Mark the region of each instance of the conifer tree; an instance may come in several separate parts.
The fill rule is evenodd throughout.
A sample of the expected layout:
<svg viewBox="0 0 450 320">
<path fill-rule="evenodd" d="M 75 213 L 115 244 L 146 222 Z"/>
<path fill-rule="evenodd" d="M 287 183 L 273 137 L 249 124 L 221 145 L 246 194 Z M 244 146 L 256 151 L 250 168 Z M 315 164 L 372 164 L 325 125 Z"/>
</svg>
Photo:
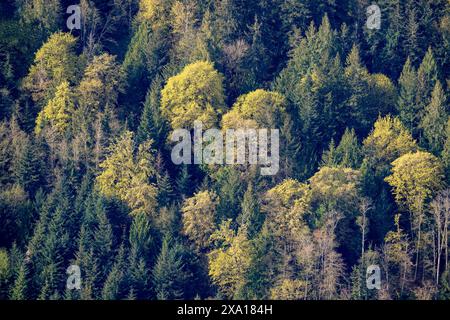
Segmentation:
<svg viewBox="0 0 450 320">
<path fill-rule="evenodd" d="M 408 130 L 413 133 L 416 133 L 417 128 L 418 124 L 418 107 L 420 107 L 416 104 L 417 84 L 417 73 L 414 67 L 411 62 L 410 57 L 406 61 L 399 79 L 399 94 L 397 104 L 397 110 L 399 114 L 399 118 Z"/>
<path fill-rule="evenodd" d="M 19 270 L 17 277 L 11 289 L 10 298 L 12 300 L 25 300 L 28 298 L 27 293 L 28 284 L 27 281 L 27 268 L 25 263 L 22 263 Z"/>
<path fill-rule="evenodd" d="M 448 115 L 446 109 L 446 97 L 441 84 L 438 80 L 432 93 L 430 105 L 426 106 L 424 115 L 421 121 L 421 127 L 424 132 L 424 137 L 429 150 L 438 155 L 442 151 L 446 137 L 446 128 L 448 120 Z"/>
<path fill-rule="evenodd" d="M 170 300 L 183 298 L 183 291 L 191 275 L 185 267 L 185 263 L 182 258 L 183 249 L 181 245 L 168 237 L 165 237 L 162 243 L 161 250 L 152 271 L 155 294 L 158 300 Z"/>
</svg>

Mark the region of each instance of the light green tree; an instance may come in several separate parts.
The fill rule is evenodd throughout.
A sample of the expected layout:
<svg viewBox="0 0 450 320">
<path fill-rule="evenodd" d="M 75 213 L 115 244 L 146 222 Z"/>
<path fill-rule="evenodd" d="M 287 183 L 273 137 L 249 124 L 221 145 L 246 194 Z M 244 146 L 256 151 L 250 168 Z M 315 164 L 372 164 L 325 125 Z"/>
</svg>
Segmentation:
<svg viewBox="0 0 450 320">
<path fill-rule="evenodd" d="M 168 79 L 167 83 L 161 93 L 161 109 L 163 114 L 170 122 L 173 128 L 193 128 L 193 124 L 195 120 L 202 121 L 204 127 L 209 128 L 215 125 L 218 121 L 218 117 L 225 109 L 223 86 L 222 84 L 223 78 L 214 68 L 211 62 L 199 61 L 185 67 L 181 73 Z"/>
<path fill-rule="evenodd" d="M 143 211 L 148 214 L 153 214 L 156 206 L 157 189 L 150 180 L 154 175 L 154 156 L 151 149 L 152 141 L 149 140 L 139 145 L 135 153 L 133 134 L 129 131 L 125 131 L 109 149 L 109 154 L 99 167 L 103 169 L 96 179 L 98 188 L 102 194 L 108 197 L 115 197 L 125 202 L 132 209 L 132 213 Z"/>
<path fill-rule="evenodd" d="M 215 220 L 216 210 L 218 203 L 218 196 L 213 192 L 207 191 L 197 192 L 194 196 L 185 200 L 182 207 L 183 221 L 183 232 L 196 246 L 200 251 L 210 245 L 209 238 L 215 229 Z"/>
<path fill-rule="evenodd" d="M 66 80 L 72 85 L 77 77 L 78 63 L 78 59 L 74 52 L 76 43 L 76 38 L 70 34 L 60 32 L 52 35 L 36 53 L 33 65 L 31 67 L 27 76 L 24 80 L 24 86 L 32 95 L 33 99 L 38 105 L 43 106 L 53 97 L 57 87 Z"/>
</svg>

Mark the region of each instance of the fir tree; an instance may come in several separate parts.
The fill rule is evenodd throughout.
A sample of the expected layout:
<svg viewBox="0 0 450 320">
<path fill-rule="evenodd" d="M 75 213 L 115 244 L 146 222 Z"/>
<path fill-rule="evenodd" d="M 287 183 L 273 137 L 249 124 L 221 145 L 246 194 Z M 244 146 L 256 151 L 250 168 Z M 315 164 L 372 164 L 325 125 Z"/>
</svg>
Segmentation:
<svg viewBox="0 0 450 320">
<path fill-rule="evenodd" d="M 12 300 L 25 300 L 28 298 L 27 293 L 28 284 L 27 281 L 27 267 L 25 263 L 22 263 L 18 272 L 17 278 L 16 279 L 11 289 L 10 298 Z"/>
<path fill-rule="evenodd" d="M 430 105 L 426 106 L 424 115 L 421 121 L 421 127 L 423 130 L 425 140 L 429 150 L 438 155 L 441 153 L 446 139 L 446 129 L 448 118 L 446 110 L 446 97 L 441 84 L 438 80 L 432 93 Z"/>
<path fill-rule="evenodd" d="M 188 272 L 185 268 L 185 263 L 182 259 L 183 247 L 167 237 L 165 237 L 162 244 L 161 251 L 154 266 L 152 271 L 154 287 L 157 300 L 170 300 L 183 298 L 184 294 L 184 289 L 190 276 Z"/>
</svg>

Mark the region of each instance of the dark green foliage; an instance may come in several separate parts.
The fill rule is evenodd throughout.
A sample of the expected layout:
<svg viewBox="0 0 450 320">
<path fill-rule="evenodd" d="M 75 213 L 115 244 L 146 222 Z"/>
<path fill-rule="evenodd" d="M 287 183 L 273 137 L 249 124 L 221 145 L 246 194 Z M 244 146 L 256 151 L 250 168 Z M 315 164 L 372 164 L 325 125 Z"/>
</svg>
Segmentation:
<svg viewBox="0 0 450 320">
<path fill-rule="evenodd" d="M 179 299 L 185 297 L 184 294 L 185 289 L 192 275 L 186 268 L 186 263 L 183 259 L 183 247 L 179 243 L 167 237 L 163 240 L 161 249 L 152 272 L 155 293 L 157 300 L 166 300 Z"/>
</svg>

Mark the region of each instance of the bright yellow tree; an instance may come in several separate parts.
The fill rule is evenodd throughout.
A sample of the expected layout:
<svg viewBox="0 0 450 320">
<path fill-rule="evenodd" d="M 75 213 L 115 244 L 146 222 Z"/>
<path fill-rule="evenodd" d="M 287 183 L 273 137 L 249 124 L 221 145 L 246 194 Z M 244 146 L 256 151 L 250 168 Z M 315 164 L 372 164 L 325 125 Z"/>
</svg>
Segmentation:
<svg viewBox="0 0 450 320">
<path fill-rule="evenodd" d="M 412 137 L 409 131 L 404 126 L 399 119 L 388 115 L 385 117 L 381 117 L 375 122 L 373 131 L 370 134 L 364 141 L 364 152 L 371 165 L 376 168 L 379 173 L 384 173 L 389 171 L 391 162 L 406 153 L 416 151 L 418 148 L 416 142 Z"/>
<path fill-rule="evenodd" d="M 62 82 L 67 81 L 72 84 L 77 75 L 78 62 L 77 57 L 74 52 L 76 43 L 76 38 L 70 34 L 60 32 L 52 35 L 42 47 L 37 52 L 33 63 L 27 76 L 24 80 L 24 87 L 31 92 L 33 100 L 37 103 L 42 106 L 46 104 L 48 100 L 52 98 L 56 89 Z"/>
<path fill-rule="evenodd" d="M 107 197 L 115 197 L 125 202 L 132 210 L 132 214 L 143 211 L 148 214 L 152 214 L 155 211 L 157 190 L 155 186 L 150 182 L 150 178 L 154 176 L 155 172 L 154 168 L 155 158 L 151 151 L 151 140 L 139 145 L 136 155 L 135 154 L 133 136 L 131 131 L 125 131 L 109 149 L 109 154 L 106 158 L 100 165 L 103 170 L 97 178 L 97 185 L 101 193 Z"/>
<path fill-rule="evenodd" d="M 199 61 L 186 66 L 179 74 L 170 78 L 161 92 L 161 109 L 163 114 L 170 122 L 173 128 L 184 128 L 188 129 L 193 128 L 193 124 L 195 120 L 202 121 L 204 128 L 209 128 L 214 126 L 218 122 L 218 117 L 225 109 L 223 85 L 223 76 L 216 71 L 211 62 Z"/>
<path fill-rule="evenodd" d="M 63 81 L 56 89 L 55 95 L 47 104 L 44 108 L 38 115 L 36 120 L 36 124 L 35 131 L 38 135 L 44 127 L 48 125 L 52 127 L 60 134 L 64 133 L 70 122 L 73 112 L 75 108 L 74 103 L 74 97 L 72 92 L 67 81 Z"/>
<path fill-rule="evenodd" d="M 211 235 L 211 241 L 218 243 L 217 248 L 213 250 L 208 254 L 209 262 L 209 274 L 213 282 L 219 287 L 221 292 L 228 298 L 233 298 L 246 283 L 246 275 L 251 264 L 251 246 L 245 235 L 245 232 L 235 232 L 231 227 L 231 220 L 227 220 L 222 223 L 219 230 Z"/>
<path fill-rule="evenodd" d="M 223 116 L 222 122 L 222 126 L 224 129 L 233 128 L 237 129 L 244 128 L 256 128 L 260 127 L 265 128 L 279 128 L 282 116 L 285 111 L 286 102 L 284 97 L 280 93 L 258 89 L 247 94 L 240 96 L 230 111 Z"/>
<path fill-rule="evenodd" d="M 182 207 L 183 221 L 183 233 L 195 244 L 198 249 L 205 249 L 209 244 L 209 238 L 216 228 L 215 221 L 216 208 L 218 204 L 218 196 L 213 192 L 207 191 L 203 191 L 197 193 L 192 197 L 185 200 Z"/>
<path fill-rule="evenodd" d="M 425 218 L 425 205 L 428 200 L 432 198 L 435 193 L 444 186 L 444 169 L 439 159 L 430 153 L 420 151 L 413 153 L 408 153 L 395 160 L 392 164 L 393 166 L 391 175 L 384 179 L 392 186 L 395 199 L 399 206 L 410 213 L 411 230 L 415 236 L 416 240 L 416 257 L 415 261 L 416 269 L 416 276 L 419 262 L 419 255 L 421 250 L 422 236 L 422 228 Z"/>
</svg>

